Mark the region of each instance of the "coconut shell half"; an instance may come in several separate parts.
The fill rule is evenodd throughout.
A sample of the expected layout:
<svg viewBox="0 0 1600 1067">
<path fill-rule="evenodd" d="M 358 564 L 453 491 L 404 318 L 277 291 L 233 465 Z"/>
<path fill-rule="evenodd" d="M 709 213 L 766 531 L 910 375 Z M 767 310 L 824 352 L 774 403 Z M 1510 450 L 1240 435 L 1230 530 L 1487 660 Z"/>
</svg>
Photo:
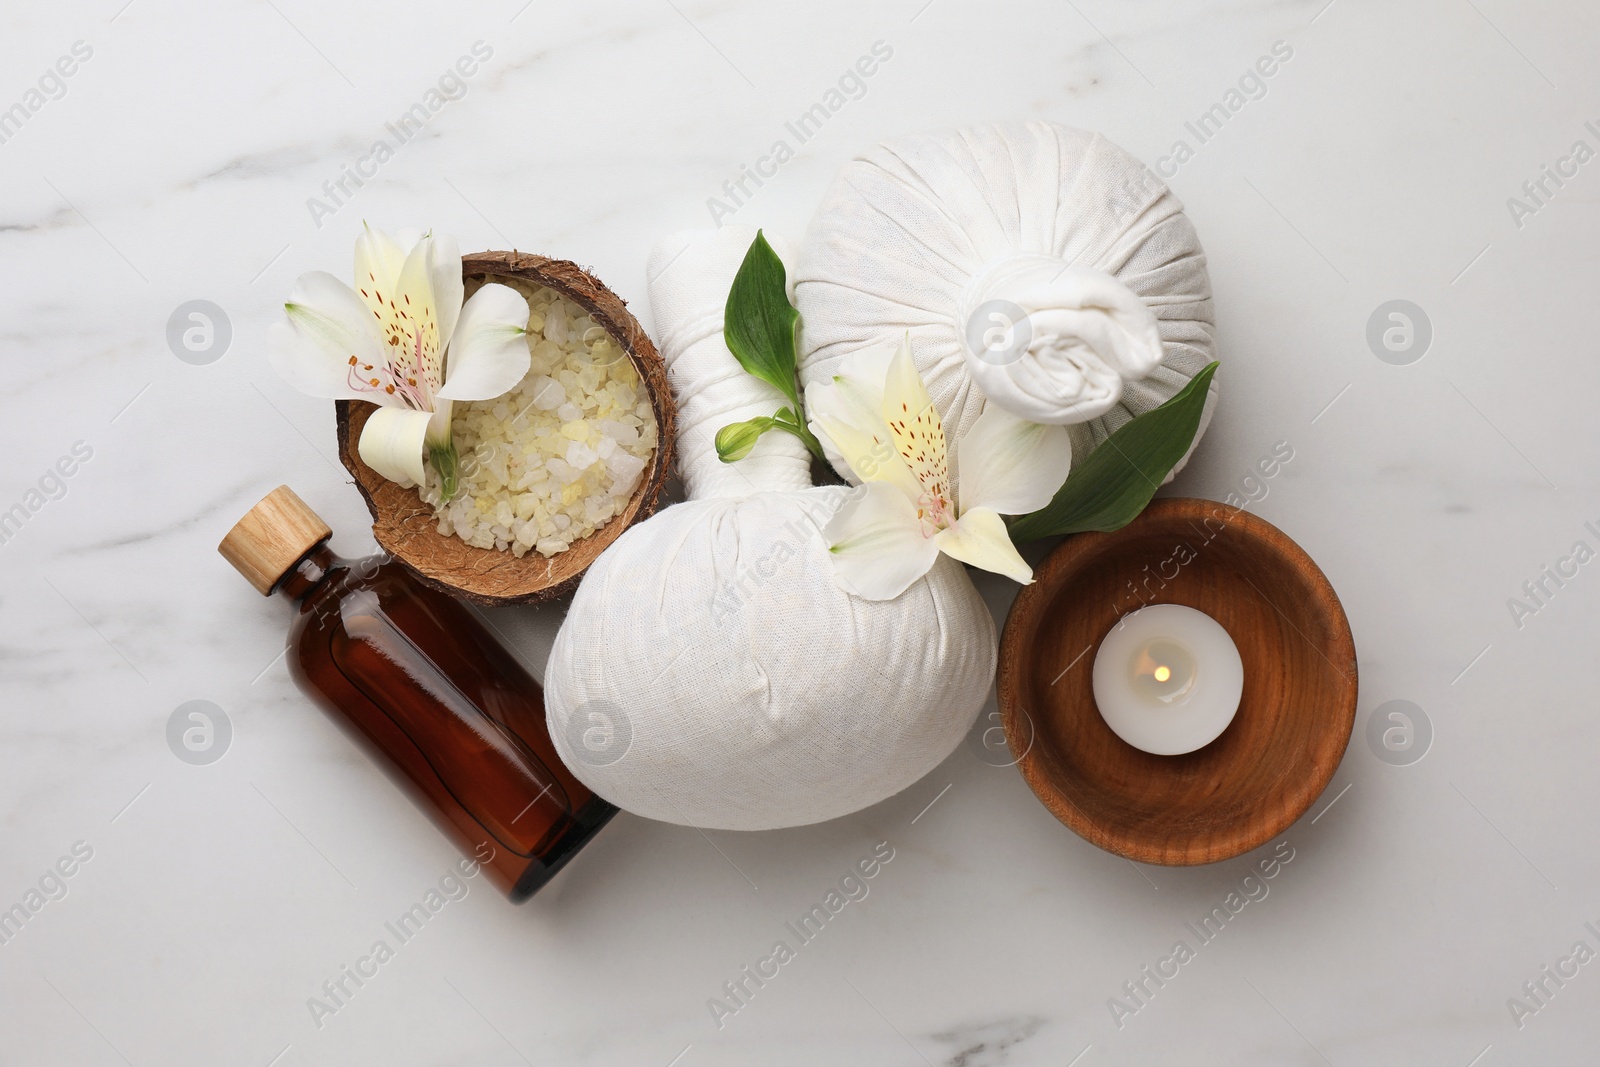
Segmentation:
<svg viewBox="0 0 1600 1067">
<path fill-rule="evenodd" d="M 337 438 L 341 460 L 352 475 L 374 518 L 373 533 L 379 545 L 432 587 L 486 605 L 538 602 L 571 593 L 589 564 L 628 527 L 654 512 L 671 465 L 676 413 L 663 362 L 650 338 L 617 295 L 573 262 L 514 252 L 492 251 L 463 256 L 463 274 L 469 294 L 486 280 L 508 278 L 553 290 L 584 308 L 608 333 L 637 368 L 653 409 L 658 430 L 656 450 L 624 510 L 596 531 L 550 559 L 531 551 L 519 559 L 508 551 L 472 547 L 457 537 L 438 534 L 433 512 L 414 488 L 405 488 L 377 474 L 361 460 L 357 448 L 362 429 L 375 406 L 365 401 L 336 401 Z"/>
</svg>

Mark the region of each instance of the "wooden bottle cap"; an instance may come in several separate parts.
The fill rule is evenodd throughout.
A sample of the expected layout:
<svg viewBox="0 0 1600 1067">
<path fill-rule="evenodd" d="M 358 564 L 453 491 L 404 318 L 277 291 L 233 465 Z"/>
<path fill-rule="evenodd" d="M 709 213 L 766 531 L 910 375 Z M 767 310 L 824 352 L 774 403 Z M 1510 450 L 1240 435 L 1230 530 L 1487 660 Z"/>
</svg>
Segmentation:
<svg viewBox="0 0 1600 1067">
<path fill-rule="evenodd" d="M 286 485 L 273 490 L 240 519 L 219 544 L 218 550 L 262 595 L 269 595 L 278 582 L 307 551 L 332 535 L 329 526 Z"/>
</svg>

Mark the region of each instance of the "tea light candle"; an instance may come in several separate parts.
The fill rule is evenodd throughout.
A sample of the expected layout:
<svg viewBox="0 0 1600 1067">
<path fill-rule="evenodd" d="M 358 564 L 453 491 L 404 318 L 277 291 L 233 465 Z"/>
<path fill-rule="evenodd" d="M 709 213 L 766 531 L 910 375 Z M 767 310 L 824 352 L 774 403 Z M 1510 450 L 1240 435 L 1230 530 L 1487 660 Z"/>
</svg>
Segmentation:
<svg viewBox="0 0 1600 1067">
<path fill-rule="evenodd" d="M 1179 604 L 1150 605 L 1124 616 L 1102 641 L 1093 665 L 1093 690 L 1096 704 L 1107 725 L 1126 743 L 1152 754 L 1173 755 L 1191 752 L 1209 744 L 1226 729 L 1238 709 L 1243 687 L 1243 665 L 1236 646 L 1223 627 L 1203 612 Z"/>
</svg>

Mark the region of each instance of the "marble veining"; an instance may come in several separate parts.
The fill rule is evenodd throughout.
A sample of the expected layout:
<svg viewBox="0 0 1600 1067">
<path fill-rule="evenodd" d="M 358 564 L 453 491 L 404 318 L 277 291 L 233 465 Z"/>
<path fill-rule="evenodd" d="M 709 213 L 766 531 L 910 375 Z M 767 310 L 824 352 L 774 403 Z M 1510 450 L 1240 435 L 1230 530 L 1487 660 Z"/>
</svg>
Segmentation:
<svg viewBox="0 0 1600 1067">
<path fill-rule="evenodd" d="M 354 1064 L 994 1065 L 1567 1064 L 1593 1060 L 1600 978 L 1585 964 L 1531 1014 L 1525 985 L 1600 922 L 1592 683 L 1600 584 L 1581 571 L 1522 616 L 1507 608 L 1600 514 L 1593 408 L 1600 377 L 1586 313 L 1599 280 L 1595 172 L 1586 165 L 1527 212 L 1525 182 L 1562 157 L 1600 111 L 1600 13 L 1573 1 L 1382 4 L 1366 0 L 1197 0 L 1189 5 L 908 0 L 876 5 L 630 0 L 608 5 L 259 2 L 219 5 L 94 0 L 7 12 L 0 83 L 1 507 L 27 513 L 0 537 L 0 1063 L 277 1066 Z M 301 271 L 346 273 L 359 224 L 446 229 L 468 250 L 513 246 L 585 262 L 650 323 L 643 264 L 662 233 L 709 224 L 708 201 L 877 39 L 895 55 L 736 215 L 796 240 L 839 163 L 884 138 L 931 126 L 1034 116 L 1099 130 L 1156 168 L 1186 127 L 1280 41 L 1294 58 L 1170 176 L 1202 238 L 1216 295 L 1223 402 L 1196 459 L 1166 492 L 1223 499 L 1233 492 L 1304 545 L 1338 589 L 1357 640 L 1363 687 L 1355 738 L 1327 794 L 1289 833 L 1293 870 L 1138 1006 L 1124 987 L 1262 857 L 1186 871 L 1139 867 L 1094 849 L 1058 824 L 976 736 L 901 796 L 834 823 L 767 834 L 704 833 L 621 815 L 544 894 L 516 910 L 476 883 L 333 1015 L 307 1004 L 455 859 L 450 847 L 291 684 L 281 656 L 288 607 L 256 596 L 213 551 L 236 515 L 286 481 L 331 522 L 339 552 L 370 550 L 369 517 L 335 455 L 330 405 L 292 392 L 266 367 L 263 334 Z M 848 864 L 881 841 L 897 850 L 864 899 L 721 1029 L 706 1003 Z M 493 56 L 330 215 L 307 206 L 478 40 Z M 168 717 L 195 698 L 214 702 L 234 729 L 228 752 L 208 767 L 181 763 L 165 742 Z M 197 298 L 224 310 L 232 342 L 211 361 L 181 362 L 167 343 L 168 318 Z M 1397 298 L 1421 307 L 1433 329 L 1421 358 L 1379 358 L 1368 320 Z M 538 671 L 566 606 L 484 612 Z M 1422 759 L 1383 749 L 1384 709 L 1398 699 L 1423 711 L 1431 740 Z M 58 92 L 41 78 L 79 40 L 94 51 Z M 80 440 L 94 452 L 60 487 L 45 475 Z M 1278 441 L 1296 456 L 1276 479 L 1250 481 Z M 1003 621 L 1015 587 L 979 577 L 986 602 Z M 33 90 L 44 101 L 17 127 L 4 111 Z"/>
</svg>

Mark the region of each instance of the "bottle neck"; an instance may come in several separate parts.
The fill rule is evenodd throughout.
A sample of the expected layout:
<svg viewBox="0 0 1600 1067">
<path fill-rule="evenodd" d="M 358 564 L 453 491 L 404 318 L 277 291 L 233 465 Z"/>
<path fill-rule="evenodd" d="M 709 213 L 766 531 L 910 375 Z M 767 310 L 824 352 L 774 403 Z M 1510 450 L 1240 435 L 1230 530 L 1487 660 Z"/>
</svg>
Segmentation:
<svg viewBox="0 0 1600 1067">
<path fill-rule="evenodd" d="M 274 592 L 296 602 L 303 601 L 326 580 L 330 573 L 342 565 L 343 561 L 332 552 L 327 540 L 323 540 L 306 553 L 279 581 L 275 587 Z"/>
</svg>

